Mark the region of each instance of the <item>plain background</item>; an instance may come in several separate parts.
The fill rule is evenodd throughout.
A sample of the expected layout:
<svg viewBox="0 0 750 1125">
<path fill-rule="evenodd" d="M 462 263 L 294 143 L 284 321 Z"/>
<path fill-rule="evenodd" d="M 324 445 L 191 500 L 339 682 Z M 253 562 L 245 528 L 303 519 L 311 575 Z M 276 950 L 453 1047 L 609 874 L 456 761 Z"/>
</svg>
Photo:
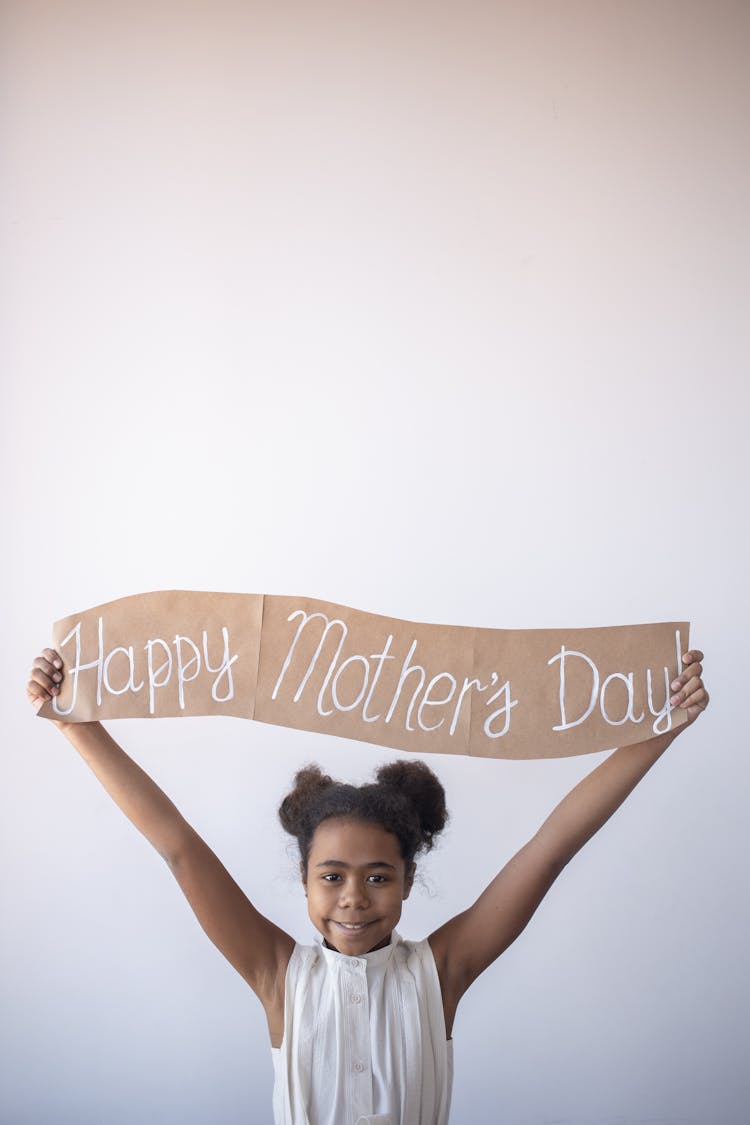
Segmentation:
<svg viewBox="0 0 750 1125">
<path fill-rule="evenodd" d="M 678 741 L 612 821 L 563 874 L 526 932 L 465 999 L 457 1019 L 454 1119 L 460 1125 L 737 1125 L 746 1120 L 748 987 L 746 653 L 748 397 L 742 366 L 747 355 L 749 6 L 742 2 L 273 2 L 87 3 L 80 0 L 11 0 L 3 5 L 3 623 L 2 1121 L 14 1125 L 270 1123 L 271 1063 L 259 1004 L 203 936 L 163 864 L 118 813 L 55 729 L 33 718 L 22 694 L 28 668 L 55 618 L 128 593 L 170 587 L 307 594 L 409 619 L 500 627 L 579 626 L 691 618 L 712 696 L 711 712 Z M 393 752 L 230 719 L 113 723 L 113 732 L 167 790 L 260 907 L 302 940 L 312 940 L 292 856 L 274 808 L 305 760 L 357 781 Z M 603 757 L 531 763 L 432 758 L 447 788 L 453 821 L 406 910 L 400 931 L 416 939 L 468 904 L 574 783 Z"/>
</svg>

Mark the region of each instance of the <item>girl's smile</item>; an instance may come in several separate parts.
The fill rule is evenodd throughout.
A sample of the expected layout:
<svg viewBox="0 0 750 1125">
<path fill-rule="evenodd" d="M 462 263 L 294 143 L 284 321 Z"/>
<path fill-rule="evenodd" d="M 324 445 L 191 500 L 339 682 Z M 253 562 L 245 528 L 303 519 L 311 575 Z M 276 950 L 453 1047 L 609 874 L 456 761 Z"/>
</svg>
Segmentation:
<svg viewBox="0 0 750 1125">
<path fill-rule="evenodd" d="M 341 952 L 362 954 L 387 945 L 392 931 L 400 919 L 403 902 L 410 892 L 414 867 L 407 873 L 396 836 L 376 824 L 352 819 L 330 818 L 319 825 L 314 835 L 303 880 L 306 890 L 310 918 L 328 944 Z"/>
<path fill-rule="evenodd" d="M 353 932 L 362 930 L 373 923 L 369 922 L 352 923 L 342 922 L 331 918 L 333 924 L 343 928 L 348 931 L 353 931 Z"/>
</svg>

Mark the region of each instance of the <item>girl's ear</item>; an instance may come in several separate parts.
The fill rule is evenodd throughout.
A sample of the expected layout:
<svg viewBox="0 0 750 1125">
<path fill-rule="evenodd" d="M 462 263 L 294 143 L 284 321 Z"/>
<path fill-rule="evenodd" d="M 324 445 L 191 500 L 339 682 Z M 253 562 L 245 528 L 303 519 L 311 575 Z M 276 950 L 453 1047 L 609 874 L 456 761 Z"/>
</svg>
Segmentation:
<svg viewBox="0 0 750 1125">
<path fill-rule="evenodd" d="M 416 864 L 412 862 L 405 875 L 403 900 L 407 899 L 413 886 L 413 882 L 416 871 Z"/>
</svg>

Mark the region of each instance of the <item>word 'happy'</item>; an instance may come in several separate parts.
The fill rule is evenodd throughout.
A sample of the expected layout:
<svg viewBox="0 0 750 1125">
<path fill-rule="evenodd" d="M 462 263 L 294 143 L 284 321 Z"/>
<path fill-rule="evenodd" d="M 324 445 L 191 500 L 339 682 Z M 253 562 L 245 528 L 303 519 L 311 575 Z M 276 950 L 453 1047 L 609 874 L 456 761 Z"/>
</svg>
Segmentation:
<svg viewBox="0 0 750 1125">
<path fill-rule="evenodd" d="M 238 656 L 230 656 L 228 627 L 221 628 L 222 646 L 221 658 L 217 666 L 211 665 L 207 630 L 202 630 L 200 647 L 188 636 L 176 634 L 170 643 L 162 638 L 149 639 L 139 651 L 133 645 L 113 647 L 105 656 L 103 617 L 98 617 L 98 648 L 96 658 L 82 662 L 81 623 L 76 624 L 60 644 L 61 650 L 75 638 L 75 663 L 67 667 L 66 672 L 72 681 L 72 699 L 69 708 L 61 709 L 56 698 L 53 702 L 56 713 L 62 715 L 72 714 L 78 698 L 80 673 L 95 672 L 97 707 L 102 705 L 103 692 L 116 696 L 128 693 L 136 694 L 147 688 L 149 714 L 155 715 L 157 692 L 171 683 L 174 673 L 180 709 L 185 709 L 185 685 L 197 679 L 203 669 L 215 677 L 211 686 L 212 699 L 217 703 L 227 702 L 235 697 L 232 667 Z"/>
</svg>

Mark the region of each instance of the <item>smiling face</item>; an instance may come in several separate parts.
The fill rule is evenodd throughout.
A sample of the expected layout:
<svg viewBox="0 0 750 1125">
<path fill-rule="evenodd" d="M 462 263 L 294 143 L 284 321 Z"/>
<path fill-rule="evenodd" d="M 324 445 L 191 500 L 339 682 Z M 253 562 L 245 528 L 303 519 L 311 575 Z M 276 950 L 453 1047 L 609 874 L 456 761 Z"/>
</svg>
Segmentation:
<svg viewBox="0 0 750 1125">
<path fill-rule="evenodd" d="M 308 858 L 307 875 L 303 876 L 310 918 L 327 943 L 340 952 L 352 955 L 364 954 L 387 945 L 392 931 L 400 919 L 403 901 L 408 897 L 413 881 L 414 863 L 407 873 L 396 836 L 376 824 L 350 819 L 331 818 L 322 822 L 315 831 Z"/>
</svg>

